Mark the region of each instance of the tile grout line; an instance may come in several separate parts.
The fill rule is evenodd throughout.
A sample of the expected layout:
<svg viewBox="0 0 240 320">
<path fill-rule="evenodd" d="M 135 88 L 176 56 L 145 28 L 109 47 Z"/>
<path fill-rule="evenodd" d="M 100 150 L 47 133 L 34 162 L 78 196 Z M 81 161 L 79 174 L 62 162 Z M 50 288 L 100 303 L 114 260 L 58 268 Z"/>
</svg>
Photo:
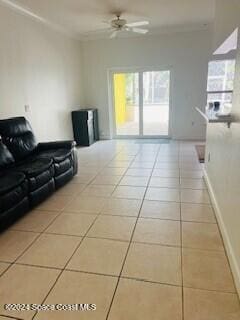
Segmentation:
<svg viewBox="0 0 240 320">
<path fill-rule="evenodd" d="M 17 320 L 25 320 L 23 318 L 13 317 L 8 315 L 0 314 L 0 316 L 2 316 L 8 319 Z"/>
<path fill-rule="evenodd" d="M 100 171 L 105 169 L 108 168 L 118 168 L 116 167 L 109 167 L 109 165 L 121 151 L 120 151 L 115 155 L 114 156 L 114 157 L 110 159 L 110 161 L 106 163 L 106 165 L 101 169 L 99 171 L 96 175 L 89 183 L 87 186 L 95 185 L 92 183 L 96 178 L 98 176 L 99 176 Z M 114 187 L 109 196 L 109 198 L 111 197 L 116 189 L 119 185 L 120 182 L 124 176 L 126 172 L 134 160 L 136 156 L 134 156 L 134 159 L 130 160 L 129 164 L 126 168 L 124 167 L 125 170 L 123 175 L 121 177 L 120 181 L 115 185 L 113 185 Z"/>
<path fill-rule="evenodd" d="M 29 266 L 35 268 L 49 269 L 59 271 L 67 271 L 86 274 L 103 276 L 107 277 L 118 278 L 119 276 L 117 275 L 100 273 L 98 272 L 93 272 L 84 270 L 80 270 L 68 268 L 63 269 L 61 268 L 53 267 L 49 267 L 38 265 L 32 265 L 21 263 L 17 263 L 17 265 Z M 129 276 L 121 276 L 121 279 L 127 279 L 132 280 L 149 283 L 155 284 L 159 284 L 169 286 L 175 287 L 182 288 L 181 284 L 179 285 L 166 282 L 155 281 L 142 278 L 137 278 Z M 190 286 L 184 286 L 184 288 L 186 288 L 210 292 L 214 292 L 230 294 L 236 295 L 236 292 L 224 290 L 209 289 Z"/>
<path fill-rule="evenodd" d="M 64 271 L 65 271 L 68 264 L 74 255 L 81 245 L 83 241 L 84 240 L 86 235 L 94 224 L 100 214 L 101 213 L 98 213 L 93 221 L 87 230 L 85 234 L 81 239 L 79 243 L 76 247 L 72 254 L 65 264 L 63 268 L 61 270 L 54 283 L 43 300 L 42 300 L 41 304 L 45 304 L 43 303 L 45 302 L 52 291 L 60 278 Z M 38 312 L 37 312 L 33 315 L 32 320 L 37 316 Z"/>
<path fill-rule="evenodd" d="M 10 263 L 9 267 L 5 270 L 4 271 L 0 276 L 0 278 L 5 274 L 12 265 L 16 264 L 17 260 L 22 257 L 25 253 L 40 237 L 44 232 L 50 225 L 52 223 L 56 220 L 59 215 L 60 217 L 61 211 L 59 211 L 59 212 L 53 220 L 54 221 L 51 221 L 49 225 L 42 230 L 44 231 L 38 232 L 27 231 L 17 230 L 13 230 L 11 231 L 24 232 L 34 233 L 38 235 L 21 253 L 21 254 L 17 256 L 14 260 L 10 262 L 6 262 L 6 263 Z"/>
<path fill-rule="evenodd" d="M 60 216 L 61 213 L 64 208 L 61 210 L 59 210 L 59 212 L 50 224 L 45 228 L 44 228 L 42 232 L 38 233 L 38 236 L 32 241 L 30 245 L 27 246 L 19 256 L 17 256 L 17 258 L 12 262 L 11 263 L 7 269 L 0 275 L 0 279 L 10 268 L 11 267 L 15 265 L 20 265 L 16 263 L 19 258 L 23 256 L 25 252 L 27 252 L 28 248 L 29 250 L 30 248 L 40 237 L 49 226 L 52 223 L 56 220 L 58 216 Z"/>
<path fill-rule="evenodd" d="M 26 232 L 40 234 L 38 233 L 43 233 L 61 235 L 66 235 L 76 237 L 82 237 L 82 235 L 67 234 L 54 232 L 47 232 L 46 230 L 42 231 L 27 230 L 15 228 L 13 227 L 10 231 Z M 79 215 L 93 216 L 99 213 L 94 212 L 89 213 L 85 212 L 78 212 L 62 211 L 55 217 L 53 221 L 51 221 L 47 227 L 45 228 L 47 228 L 54 222 L 56 218 L 58 218 L 60 214 Z M 175 222 L 180 221 L 180 219 L 162 218 L 155 217 L 151 216 L 140 216 L 141 219 L 152 220 L 172 221 Z M 214 222 L 206 221 L 186 220 L 181 219 L 182 222 L 186 223 L 214 225 L 218 225 L 216 221 Z M 129 214 L 124 215 L 118 214 L 102 213 L 101 211 L 101 216 L 122 217 L 136 218 L 138 216 Z M 141 199 L 126 199 L 129 200 L 137 200 L 141 201 Z M 116 199 L 120 199 L 122 198 L 118 198 Z M 150 200 L 146 200 L 144 201 L 148 201 Z M 110 198 L 105 198 L 108 199 Z"/>
<path fill-rule="evenodd" d="M 46 234 L 44 232 L 48 229 L 51 224 L 61 215 L 66 207 L 73 199 L 77 198 L 78 194 L 77 194 L 63 206 L 63 208 L 57 211 L 52 211 L 54 212 L 58 212 L 58 213 L 54 219 L 50 223 L 46 228 L 44 228 L 42 232 L 37 233 L 35 233 L 39 235 L 31 242 L 31 244 L 26 247 L 20 255 L 18 255 L 16 259 L 14 259 L 8 267 L 0 276 L 0 279 L 14 264 L 18 265 L 20 264 L 16 263 L 18 259 L 22 257 L 27 250 L 40 238 L 42 234 Z M 59 276 L 58 276 L 56 281 L 51 289 L 53 288 L 60 276 L 64 270 L 63 268 L 62 272 L 60 272 Z M 88 232 L 92 225 L 93 225 L 97 218 L 100 213 L 96 216 L 96 217 L 93 222 L 89 228 L 87 232 Z M 74 250 L 74 254 L 82 242 L 84 238 L 83 236 L 82 238 L 79 245 L 75 251 Z M 37 312 L 36 312 L 32 318 L 32 319 L 36 316 Z M 42 303 L 46 300 L 44 298 L 44 300 Z M 48 211 L 50 210 L 46 210 L 44 211 Z M 67 264 L 69 261 L 68 259 Z M 72 257 L 71 255 L 71 257 L 70 260 Z M 23 230 L 22 232 L 24 232 Z M 33 231 L 32 233 L 34 233 Z M 37 210 L 37 207 L 36 208 Z"/>
<path fill-rule="evenodd" d="M 137 200 L 141 200 L 143 199 L 136 198 L 117 197 L 105 196 L 88 196 L 90 195 L 84 196 L 84 195 L 80 197 L 84 197 L 99 198 L 111 199 L 109 198 L 118 199 L 124 199 Z M 189 202 L 183 201 L 181 202 L 185 204 L 189 204 L 202 205 L 211 206 L 211 204 L 210 203 L 198 202 Z M 169 203 L 179 203 L 179 201 L 178 201 L 154 200 L 144 199 L 146 201 L 155 201 Z M 175 188 L 156 188 L 155 186 L 155 189 L 170 189 L 168 190 L 177 189 Z M 190 190 L 197 191 L 201 191 L 203 190 L 189 189 L 180 189 L 183 190 Z M 73 212 L 73 211 L 69 213 L 82 213 L 79 211 Z M 140 186 L 139 187 L 144 188 L 149 188 L 149 186 L 144 187 Z M 131 187 L 137 187 L 139 186 L 128 186 Z M 43 211 L 50 211 L 48 210 L 40 210 Z M 88 214 L 95 214 L 92 212 Z M 57 211 L 52 211 L 55 212 L 59 212 Z M 84 213 L 86 214 L 86 212 L 81 212 Z M 81 193 L 80 191 L 79 196 Z M 68 212 L 70 211 L 65 211 Z M 151 186 L 150 188 L 152 188 Z M 61 212 L 62 214 L 62 211 Z"/>
<path fill-rule="evenodd" d="M 137 223 L 140 217 L 140 214 L 143 203 L 145 199 L 145 197 L 146 191 L 149 185 L 149 182 L 152 176 L 152 174 L 149 178 L 148 185 L 146 188 L 144 196 L 142 200 L 140 201 L 142 202 L 137 218 L 134 229 L 132 233 L 132 236 L 129 242 L 129 247 L 127 248 L 130 248 L 131 244 L 135 242 L 132 240 Z M 64 208 L 63 208 L 54 219 L 39 235 L 26 249 L 22 254 L 31 247 L 36 240 L 40 237 L 42 233 L 44 233 L 47 228 L 63 213 L 64 213 Z M 75 254 L 76 251 L 80 246 L 84 238 L 92 238 L 86 235 L 90 229 L 100 215 L 101 214 L 101 210 L 100 210 L 93 222 L 84 236 L 84 237 L 80 236 L 78 236 L 82 238 L 78 247 L 74 252 L 72 256 Z M 182 261 L 182 251 L 183 247 L 182 242 L 182 223 L 181 206 L 182 204 L 180 200 L 180 220 L 181 230 L 180 234 L 181 240 L 181 263 Z M 14 262 L 13 261 L 7 269 L 7 270 L 14 264 L 20 264 L 15 261 L 18 259 L 22 256 L 20 255 Z M 223 292 L 225 291 L 209 290 L 205 289 L 193 288 L 194 289 L 209 291 Z M 66 265 L 61 273 L 61 275 L 64 270 L 80 272 L 84 273 L 85 272 L 83 271 L 79 271 L 66 269 Z M 123 270 L 125 262 L 127 258 L 128 253 L 129 249 L 126 254 L 125 260 L 123 264 L 122 269 Z M 129 279 L 132 279 L 140 281 L 145 281 L 145 280 L 132 278 L 129 277 Z M 118 283 L 121 278 L 128 278 L 120 275 L 118 277 L 119 279 Z M 182 271 L 182 289 L 183 287 L 183 269 Z M 93 179 L 95 179 L 97 175 L 98 176 L 101 169 L 99 171 Z M 136 158 L 139 152 L 134 156 L 134 160 Z M 52 290 L 57 282 L 56 280 L 56 282 L 53 286 L 50 291 Z M 82 193 L 80 192 L 75 196 L 78 196 Z M 190 221 L 188 222 L 196 223 L 196 221 Z M 90 181 L 86 186 L 91 185 Z M 159 219 L 162 220 L 170 220 L 172 219 Z M 119 241 L 116 239 L 108 239 L 110 240 L 114 240 Z M 124 174 L 120 180 L 121 181 L 122 179 L 125 175 Z M 118 284 L 117 285 L 115 291 L 117 291 Z M 180 151 L 178 147 L 178 155 Z M 181 188 L 179 188 L 179 192 L 181 192 Z M 114 295 L 112 301 L 113 304 L 114 299 Z M 109 312 L 110 313 L 111 306 L 110 305 Z M 23 230 L 18 230 L 23 232 L 25 231 Z M 153 245 L 150 243 L 145 243 L 151 245 Z M 108 215 L 111 216 L 117 216 L 115 215 Z M 206 222 L 199 222 L 202 223 L 208 223 Z M 153 172 L 154 168 L 152 168 L 152 172 Z M 180 175 L 178 179 L 181 179 Z M 210 205 L 211 207 L 211 204 L 207 204 L 205 205 Z M 174 221 L 180 221 L 178 220 L 172 220 Z M 94 273 L 92 274 L 98 274 L 96 273 L 92 272 Z M 234 294 L 235 293 L 229 292 L 230 293 Z M 158 245 L 162 245 L 160 244 L 155 244 Z M 203 249 L 198 249 L 201 250 L 205 250 Z M 112 276 L 110 275 L 105 275 L 108 276 Z M 152 282 L 155 283 L 159 283 L 157 282 Z M 170 284 L 165 284 L 168 285 L 172 285 Z M 93 213 L 91 214 L 95 214 L 97 213 Z M 69 259 L 71 260 L 72 257 Z M 5 269 L 4 274 L 6 271 Z M 32 316 L 35 317 L 36 315 Z M 10 318 L 12 317 L 7 316 Z M 159 155 L 159 150 L 158 153 Z M 133 159 L 132 162 L 134 161 Z M 119 185 L 120 181 L 118 184 Z M 71 201 L 73 200 L 72 198 Z M 151 201 L 153 200 L 148 200 Z M 197 248 L 192 248 L 195 249 Z M 146 280 L 147 283 L 148 281 Z"/>
<path fill-rule="evenodd" d="M 128 253 L 130 249 L 131 243 L 132 245 L 132 240 L 136 229 L 137 223 L 139 219 L 141 211 L 145 197 L 148 187 L 146 187 L 139 211 L 131 236 L 128 247 L 126 252 L 125 257 L 123 261 L 121 269 L 119 274 L 117 283 L 113 294 L 109 308 L 106 316 L 106 320 L 108 320 L 113 303 L 115 298 L 116 294 L 120 281 L 125 264 L 125 263 L 127 259 Z M 156 162 L 157 156 L 159 152 L 160 146 L 159 146 L 157 154 L 155 160 L 154 165 Z M 151 178 L 153 171 L 153 167 L 152 169 L 150 178 Z M 148 182 L 149 184 L 150 180 L 149 178 L 149 182 Z"/>
<path fill-rule="evenodd" d="M 42 304 L 44 303 L 50 294 L 60 278 L 64 271 L 65 271 L 68 264 L 74 255 L 81 245 L 87 234 L 90 230 L 91 228 L 94 224 L 97 219 L 100 215 L 101 214 L 101 210 L 99 210 L 99 213 L 98 213 L 93 221 L 87 230 L 85 234 L 81 239 L 79 244 L 73 252 L 70 258 L 69 258 L 64 266 L 64 267 L 60 272 L 54 283 L 43 300 L 42 299 Z M 38 312 L 37 312 L 33 315 L 32 320 L 37 316 Z M 63 209 L 62 212 L 67 205 L 67 204 L 66 204 Z M 57 218 L 60 214 L 56 217 Z M 48 228 L 51 224 L 47 227 Z M 46 230 L 45 228 L 44 230 Z M 77 198 L 77 195 L 76 196 Z M 70 201 L 69 202 L 70 204 Z"/>
<path fill-rule="evenodd" d="M 47 233 L 45 234 L 49 235 L 66 236 L 82 239 L 83 237 L 89 239 L 96 239 L 121 242 L 125 243 L 129 243 L 129 241 L 128 240 L 112 238 L 102 237 L 91 236 L 85 235 L 79 236 L 75 236 L 67 234 Z M 151 246 L 158 246 L 163 247 L 176 248 L 180 249 L 181 245 L 177 246 L 177 245 L 161 243 L 152 242 L 136 241 L 132 241 L 132 243 L 141 244 Z M 195 250 L 208 253 L 220 253 L 225 254 L 225 250 L 207 249 L 200 248 L 185 246 L 182 247 L 184 249 Z M 26 265 L 35 266 L 33 265 L 16 261 L 13 262 L 9 261 L 0 260 L 0 263 L 12 265 L 15 264 L 22 265 Z M 58 269 L 61 270 L 61 268 L 47 266 L 43 266 L 39 265 L 39 267 L 50 268 Z"/>
<path fill-rule="evenodd" d="M 124 174 L 122 175 L 120 180 L 119 180 L 117 185 L 115 185 L 113 191 L 111 193 L 110 198 L 112 198 L 113 194 L 119 185 L 125 175 L 125 174 L 134 160 L 136 156 L 136 154 L 131 161 L 130 160 L 129 164 L 124 172 Z M 109 166 L 107 165 L 114 160 L 113 159 L 117 156 L 113 157 L 109 163 L 107 164 L 105 168 Z M 101 215 L 101 211 L 100 209 L 100 213 Z"/>
<path fill-rule="evenodd" d="M 184 291 L 183 269 L 183 233 L 182 224 L 183 226 L 182 219 L 182 210 L 181 193 L 181 189 L 179 189 L 180 207 L 180 233 L 181 255 L 181 274 L 182 286 L 181 290 L 182 298 L 182 320 L 184 320 L 185 315 L 184 314 Z M 178 158 L 180 161 L 180 147 L 179 145 L 178 154 Z M 181 187 L 181 178 L 179 175 L 179 183 Z"/>
<path fill-rule="evenodd" d="M 120 151 L 111 158 L 103 168 L 99 168 L 99 170 L 96 174 L 85 186 L 80 192 L 73 196 L 74 197 L 68 201 L 64 206 L 63 208 L 58 211 L 52 211 L 54 212 L 58 212 L 57 216 L 51 222 L 44 230 L 40 232 L 36 232 L 38 235 L 30 245 L 17 257 L 1 275 L 1 276 L 14 264 L 15 264 L 20 257 L 37 241 L 42 234 L 55 234 L 53 233 L 47 233 L 45 232 L 55 221 L 64 211 L 64 210 L 69 203 L 75 199 L 85 190 L 87 186 L 91 185 L 91 183 L 99 174 L 102 169 L 106 168 L 111 161 L 124 150 L 123 146 Z M 136 158 L 140 151 L 138 151 L 133 157 L 133 158 L 130 162 L 128 168 L 126 168 L 125 173 Z M 158 157 L 160 147 L 159 147 L 155 159 L 154 164 L 155 166 L 157 159 L 157 155 Z M 94 223 L 99 215 L 101 214 L 101 211 L 100 214 L 98 214 L 96 218 L 93 222 Z M 149 178 L 148 185 L 152 175 Z M 141 200 L 143 204 L 143 202 L 144 196 Z M 151 172 L 152 173 L 153 172 L 153 168 L 152 167 Z M 41 210 L 44 211 L 50 211 L 48 210 Z M 146 188 L 145 192 L 146 194 L 147 186 Z M 81 236 L 82 240 L 84 239 Z M 32 231 L 28 231 L 26 232 L 30 232 Z M 60 234 L 58 235 L 62 235 L 64 234 Z M 124 174 L 122 177 L 123 178 Z M 114 192 L 115 188 L 113 191 Z"/>
</svg>

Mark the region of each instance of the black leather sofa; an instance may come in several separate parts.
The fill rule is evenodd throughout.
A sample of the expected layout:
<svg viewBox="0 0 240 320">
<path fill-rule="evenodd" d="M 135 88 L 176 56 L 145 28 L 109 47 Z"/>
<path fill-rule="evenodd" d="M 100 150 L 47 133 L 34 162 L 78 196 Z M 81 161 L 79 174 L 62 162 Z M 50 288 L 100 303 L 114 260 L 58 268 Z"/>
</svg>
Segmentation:
<svg viewBox="0 0 240 320">
<path fill-rule="evenodd" d="M 29 123 L 24 117 L 9 118 L 11 119 L 0 120 L 0 229 L 4 228 L 23 214 L 44 200 L 56 190 L 68 182 L 77 172 L 78 168 L 77 155 L 74 141 L 61 141 L 41 143 L 37 143 L 35 136 Z"/>
</svg>

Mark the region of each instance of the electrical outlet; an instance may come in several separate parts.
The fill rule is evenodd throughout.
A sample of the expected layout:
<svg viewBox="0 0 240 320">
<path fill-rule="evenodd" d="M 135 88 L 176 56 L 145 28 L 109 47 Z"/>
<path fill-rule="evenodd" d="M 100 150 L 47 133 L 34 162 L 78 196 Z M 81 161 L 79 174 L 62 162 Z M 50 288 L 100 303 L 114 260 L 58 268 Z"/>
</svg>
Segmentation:
<svg viewBox="0 0 240 320">
<path fill-rule="evenodd" d="M 24 105 L 24 109 L 26 113 L 30 112 L 30 106 L 28 105 Z"/>
</svg>

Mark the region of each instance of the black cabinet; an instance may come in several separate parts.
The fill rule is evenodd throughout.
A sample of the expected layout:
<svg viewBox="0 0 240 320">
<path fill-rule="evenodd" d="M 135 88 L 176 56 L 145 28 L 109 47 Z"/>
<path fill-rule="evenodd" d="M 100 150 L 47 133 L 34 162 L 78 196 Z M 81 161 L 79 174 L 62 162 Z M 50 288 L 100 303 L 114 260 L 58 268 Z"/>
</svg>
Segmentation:
<svg viewBox="0 0 240 320">
<path fill-rule="evenodd" d="M 72 114 L 72 119 L 74 138 L 77 144 L 77 145 L 88 146 L 95 142 L 95 141 L 99 140 L 98 118 L 98 114 L 97 109 L 80 109 L 82 110 L 73 111 Z"/>
</svg>

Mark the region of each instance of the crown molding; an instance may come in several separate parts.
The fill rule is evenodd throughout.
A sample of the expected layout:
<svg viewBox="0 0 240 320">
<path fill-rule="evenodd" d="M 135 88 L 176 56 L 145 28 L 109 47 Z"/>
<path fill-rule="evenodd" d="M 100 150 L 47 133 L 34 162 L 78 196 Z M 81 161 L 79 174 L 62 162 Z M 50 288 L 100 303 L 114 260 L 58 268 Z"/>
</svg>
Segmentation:
<svg viewBox="0 0 240 320">
<path fill-rule="evenodd" d="M 29 18 L 50 28 L 55 31 L 63 34 L 67 36 L 76 40 L 80 40 L 79 36 L 73 32 L 69 31 L 57 24 L 53 23 L 39 15 L 35 13 L 29 9 L 24 7 L 16 2 L 17 1 L 14 2 L 10 0 L 0 0 L 0 4 L 16 12 Z"/>
</svg>

